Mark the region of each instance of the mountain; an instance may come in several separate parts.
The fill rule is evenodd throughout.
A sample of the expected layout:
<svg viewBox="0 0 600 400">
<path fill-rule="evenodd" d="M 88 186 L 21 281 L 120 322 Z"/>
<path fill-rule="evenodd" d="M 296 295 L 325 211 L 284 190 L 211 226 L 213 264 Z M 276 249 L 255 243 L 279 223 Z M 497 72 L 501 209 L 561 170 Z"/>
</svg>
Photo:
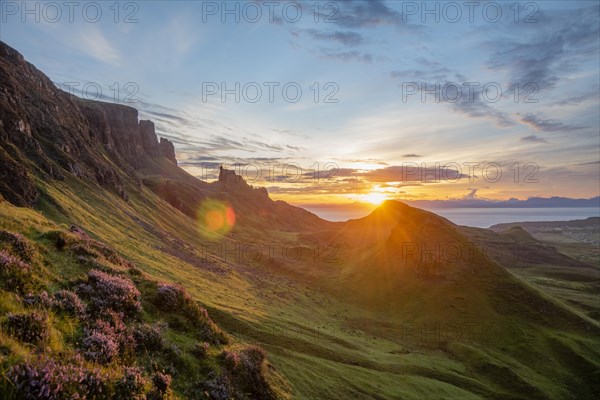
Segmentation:
<svg viewBox="0 0 600 400">
<path fill-rule="evenodd" d="M 365 218 L 350 221 L 336 233 L 335 241 L 348 240 L 354 249 L 352 260 L 340 272 L 342 291 L 351 294 L 349 301 L 354 301 L 396 314 L 401 319 L 407 315 L 417 319 L 435 316 L 437 320 L 461 321 L 463 316 L 479 321 L 500 321 L 506 316 L 504 307 L 511 303 L 510 311 L 526 316 L 528 321 L 536 321 L 542 324 L 553 324 L 577 326 L 584 331 L 592 327 L 588 322 L 572 314 L 559 304 L 545 299 L 514 277 L 506 268 L 518 267 L 523 263 L 554 261 L 556 265 L 590 268 L 590 266 L 570 258 L 541 243 L 523 231 L 511 230 L 509 240 L 499 246 L 503 251 L 499 254 L 489 251 L 489 243 L 499 244 L 499 240 L 485 241 L 475 235 L 482 231 L 489 235 L 497 235 L 490 231 L 476 228 L 460 227 L 435 214 L 389 200 Z M 516 243 L 530 245 L 530 252 L 521 254 L 520 259 L 507 259 L 516 251 L 512 246 Z M 371 243 L 363 238 L 364 231 L 369 238 L 378 238 Z M 512 296 L 519 297 L 520 302 L 513 302 Z M 423 308 L 423 302 L 431 302 L 428 307 Z M 544 317 L 546 313 L 557 319 Z M 540 307 L 546 310 L 540 315 Z"/>
<path fill-rule="evenodd" d="M 590 217 L 583 220 L 561 221 L 547 221 L 525 222 L 521 222 L 497 224 L 490 227 L 491 230 L 498 231 L 502 231 L 517 226 L 521 227 L 530 233 L 540 232 L 552 230 L 571 229 L 577 229 L 579 228 L 588 229 L 598 233 L 600 230 L 600 217 Z"/>
<path fill-rule="evenodd" d="M 587 199 L 577 199 L 555 196 L 550 198 L 534 197 L 528 198 L 524 200 L 513 198 L 506 200 L 497 200 L 481 199 L 477 198 L 469 199 L 441 200 L 422 200 L 408 201 L 408 203 L 416 207 L 430 208 L 434 209 L 438 208 L 459 208 L 463 207 L 474 208 L 541 208 L 545 207 L 549 208 L 558 207 L 581 207 L 600 208 L 600 197 L 595 197 Z"/>
<path fill-rule="evenodd" d="M 158 140 L 151 121 L 138 121 L 135 108 L 79 99 L 59 90 L 16 51 L 0 41 L 0 195 L 0 277 L 0 361 L 4 371 L 0 386 L 1 396 L 41 397 L 54 391 L 91 396 L 98 392 L 152 398 L 269 399 L 273 398 L 344 399 L 584 399 L 597 397 L 600 355 L 598 322 L 511 273 L 512 265 L 485 252 L 482 240 L 493 240 L 505 245 L 494 233 L 471 232 L 432 213 L 389 200 L 366 217 L 342 223 L 327 222 L 307 211 L 270 198 L 266 189 L 252 187 L 232 171 L 221 169 L 217 182 L 202 182 L 179 168 L 171 142 Z M 541 246 L 540 253 L 567 266 L 580 262 Z M 520 231 L 510 232 L 511 240 L 533 240 Z"/>
<path fill-rule="evenodd" d="M 596 320 L 600 319 L 600 307 L 597 296 L 600 286 L 600 253 L 598 249 L 600 226 L 598 217 L 591 217 L 584 220 L 559 221 L 521 222 L 494 225 L 489 230 L 463 227 L 464 233 L 480 245 L 488 249 L 491 256 L 513 273 L 550 293 L 557 298 Z"/>
</svg>

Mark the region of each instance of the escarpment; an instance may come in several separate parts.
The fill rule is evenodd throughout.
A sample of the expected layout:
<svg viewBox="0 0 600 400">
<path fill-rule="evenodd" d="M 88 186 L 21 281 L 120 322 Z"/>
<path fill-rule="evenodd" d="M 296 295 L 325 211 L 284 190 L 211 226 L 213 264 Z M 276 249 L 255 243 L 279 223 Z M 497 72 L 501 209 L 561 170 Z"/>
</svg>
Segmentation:
<svg viewBox="0 0 600 400">
<path fill-rule="evenodd" d="M 20 206 L 34 206 L 41 194 L 35 180 L 63 180 L 70 175 L 83 179 L 89 179 L 127 199 L 126 182 L 138 183 L 136 172 L 153 158 L 164 157 L 177 164 L 173 143 L 164 138 L 158 139 L 152 121 L 138 121 L 138 110 L 128 106 L 81 99 L 59 89 L 48 77 L 27 61 L 14 49 L 0 41 L 0 194 L 9 201 Z"/>
<path fill-rule="evenodd" d="M 158 139 L 153 122 L 148 120 L 138 121 L 138 110 L 128 106 L 87 100 L 76 98 L 78 106 L 89 122 L 92 133 L 109 150 L 117 153 L 122 159 L 135 168 L 139 168 L 143 165 L 146 157 L 164 157 L 177 164 L 174 147 L 171 141 L 163 138 Z"/>
</svg>

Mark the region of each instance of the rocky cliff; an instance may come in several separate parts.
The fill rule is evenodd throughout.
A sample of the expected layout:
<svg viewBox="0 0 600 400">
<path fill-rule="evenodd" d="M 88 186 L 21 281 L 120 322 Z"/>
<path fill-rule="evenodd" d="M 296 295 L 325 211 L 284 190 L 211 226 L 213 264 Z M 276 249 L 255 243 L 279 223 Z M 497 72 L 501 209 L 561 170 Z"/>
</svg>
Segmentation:
<svg viewBox="0 0 600 400">
<path fill-rule="evenodd" d="M 138 121 L 138 109 L 122 105 L 75 98 L 77 105 L 90 123 L 93 133 L 106 148 L 117 153 L 132 166 L 139 167 L 143 164 L 146 156 L 156 157 L 161 156 L 165 157 L 177 164 L 173 143 L 164 138 L 158 139 L 153 121 L 144 120 Z"/>
<path fill-rule="evenodd" d="M 177 164 L 173 143 L 163 138 L 158 140 L 153 123 L 149 121 L 138 121 L 138 110 L 127 106 L 80 99 L 61 90 L 44 74 L 25 60 L 20 53 L 0 41 L 0 194 L 9 201 L 20 206 L 30 206 L 35 204 L 39 196 L 36 179 L 46 180 L 53 179 L 64 180 L 67 175 L 95 181 L 100 185 L 116 192 L 126 199 L 125 182 L 137 182 L 136 172 L 151 158 L 164 157 Z"/>
</svg>

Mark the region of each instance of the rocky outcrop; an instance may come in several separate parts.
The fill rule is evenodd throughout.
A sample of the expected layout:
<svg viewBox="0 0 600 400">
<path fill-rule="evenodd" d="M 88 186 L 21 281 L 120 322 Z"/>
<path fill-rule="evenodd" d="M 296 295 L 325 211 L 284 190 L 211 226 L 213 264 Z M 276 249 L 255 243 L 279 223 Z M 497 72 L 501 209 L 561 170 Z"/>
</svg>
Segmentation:
<svg viewBox="0 0 600 400">
<path fill-rule="evenodd" d="M 232 170 L 228 170 L 220 166 L 219 169 L 219 174 L 218 181 L 223 184 L 247 186 L 246 182 L 242 179 L 242 177 L 238 175 Z"/>
<path fill-rule="evenodd" d="M 164 138 L 158 141 L 153 123 L 149 121 L 138 121 L 138 110 L 128 106 L 80 99 L 61 90 L 46 76 L 22 57 L 17 51 L 0 41 L 0 179 L 0 193 L 6 199 L 16 204 L 30 206 L 34 205 L 38 196 L 34 177 L 63 180 L 69 174 L 79 178 L 93 180 L 102 186 L 114 191 L 126 200 L 125 186 L 130 182 L 138 182 L 135 170 L 142 167 L 149 158 L 165 157 L 176 164 L 174 145 Z"/>
<path fill-rule="evenodd" d="M 173 143 L 164 138 L 158 139 L 153 121 L 144 120 L 138 121 L 138 111 L 131 107 L 116 104 L 77 99 L 80 108 L 90 123 L 93 132 L 108 148 L 113 150 L 129 164 L 135 168 L 142 167 L 146 156 L 157 157 L 164 156 L 177 165 Z"/>
<path fill-rule="evenodd" d="M 39 194 L 31 178 L 28 174 L 26 168 L 11 158 L 3 148 L 0 148 L 0 198 L 4 197 L 13 204 L 19 206 L 27 206 L 35 203 Z"/>
<path fill-rule="evenodd" d="M 142 147 L 141 138 L 139 134 L 138 115 L 138 111 L 131 107 L 116 104 L 106 103 L 97 103 L 98 107 L 106 116 L 113 142 L 118 153 L 125 159 L 132 163 L 141 158 L 144 153 Z M 90 126 L 94 129 L 94 125 Z"/>
<path fill-rule="evenodd" d="M 159 146 L 161 155 L 177 165 L 177 161 L 175 153 L 175 149 L 173 143 L 165 138 L 161 138 Z"/>
<path fill-rule="evenodd" d="M 226 192 L 241 194 L 247 197 L 255 198 L 259 200 L 268 199 L 270 201 L 266 188 L 262 187 L 255 187 L 249 184 L 239 175 L 233 170 L 226 169 L 221 166 L 219 170 L 219 176 L 218 181 L 222 189 Z"/>
<path fill-rule="evenodd" d="M 156 135 L 154 123 L 151 121 L 142 120 L 139 124 L 140 133 L 143 147 L 146 153 L 152 156 L 161 156 L 166 158 L 175 164 L 177 164 L 175 153 L 175 149 L 173 143 L 165 138 L 161 137 L 159 142 Z"/>
<path fill-rule="evenodd" d="M 76 99 L 80 110 L 87 119 L 92 128 L 90 133 L 108 150 L 112 152 L 116 151 L 116 149 L 107 115 L 102 109 L 97 102 L 87 101 L 80 99 Z"/>
<path fill-rule="evenodd" d="M 155 127 L 153 122 L 148 120 L 143 120 L 139 122 L 139 129 L 141 138 L 142 146 L 145 152 L 150 155 L 155 156 L 159 156 L 160 152 L 159 143 L 155 131 Z"/>
</svg>

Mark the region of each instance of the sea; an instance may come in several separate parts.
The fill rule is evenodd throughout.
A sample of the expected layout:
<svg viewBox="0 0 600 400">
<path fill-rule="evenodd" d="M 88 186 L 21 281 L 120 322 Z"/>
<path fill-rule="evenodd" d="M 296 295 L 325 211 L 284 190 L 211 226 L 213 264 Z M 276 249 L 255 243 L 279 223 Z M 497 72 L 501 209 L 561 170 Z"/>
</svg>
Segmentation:
<svg viewBox="0 0 600 400">
<path fill-rule="evenodd" d="M 600 217 L 600 209 L 596 207 L 562 207 L 558 208 L 435 208 L 423 208 L 446 218 L 456 224 L 474 227 L 487 228 L 498 223 L 548 221 L 567 221 L 579 219 L 585 219 L 589 217 Z M 324 219 L 331 221 L 344 221 L 351 219 L 360 218 L 366 216 L 364 212 L 353 210 L 340 210 L 324 208 L 306 208 Z"/>
</svg>

